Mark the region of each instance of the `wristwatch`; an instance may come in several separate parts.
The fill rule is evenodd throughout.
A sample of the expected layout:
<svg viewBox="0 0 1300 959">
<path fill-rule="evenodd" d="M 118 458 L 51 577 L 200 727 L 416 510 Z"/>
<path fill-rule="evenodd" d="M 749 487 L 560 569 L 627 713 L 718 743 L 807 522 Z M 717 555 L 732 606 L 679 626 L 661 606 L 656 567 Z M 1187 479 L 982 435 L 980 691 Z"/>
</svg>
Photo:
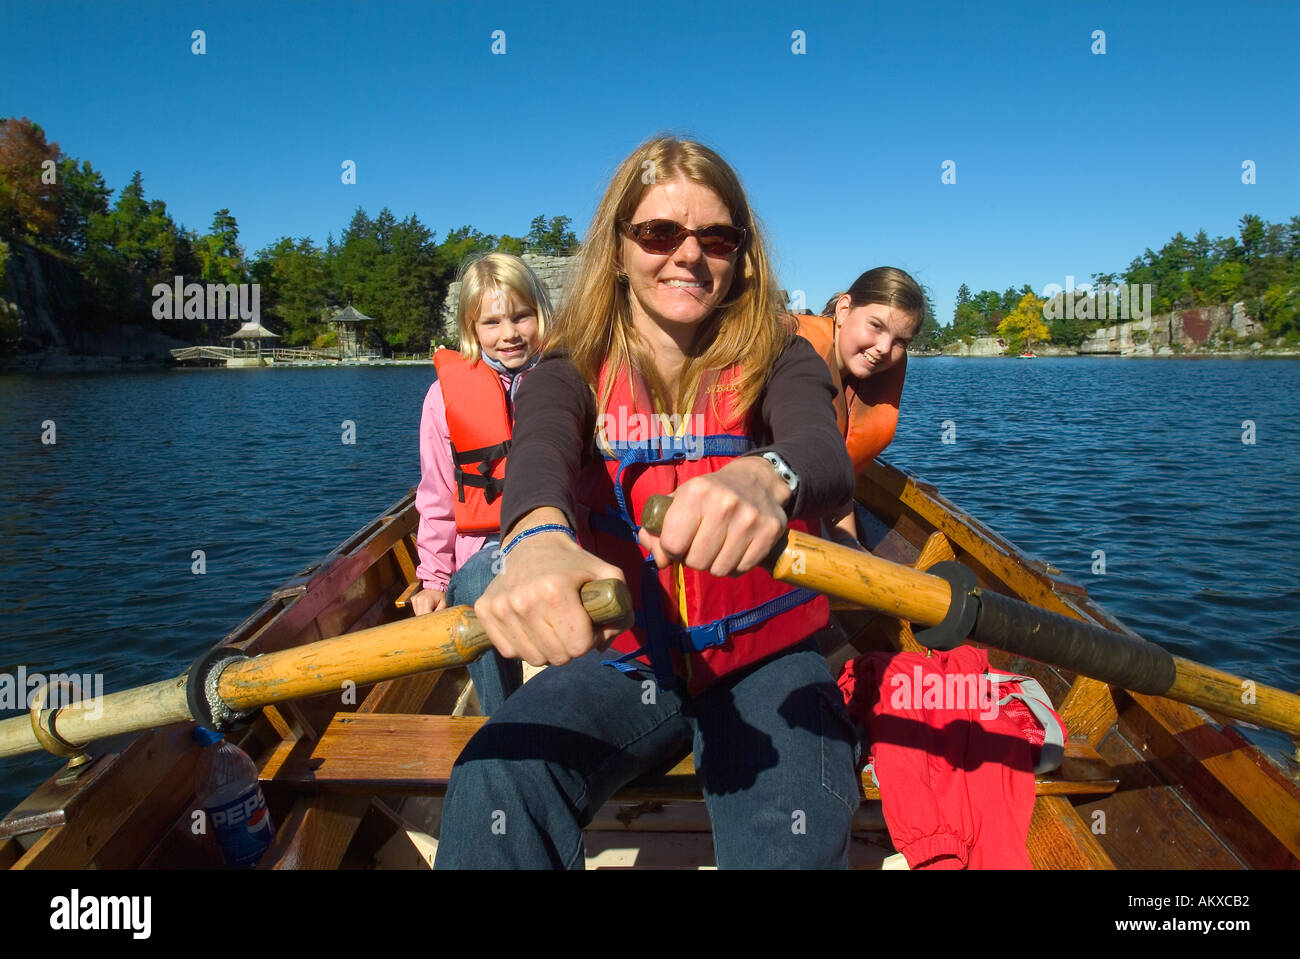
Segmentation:
<svg viewBox="0 0 1300 959">
<path fill-rule="evenodd" d="M 790 467 L 786 461 L 777 453 L 772 451 L 767 451 L 761 454 L 763 458 L 769 462 L 776 471 L 778 475 L 789 487 L 792 497 L 797 494 L 799 483 L 799 477 Z"/>
</svg>

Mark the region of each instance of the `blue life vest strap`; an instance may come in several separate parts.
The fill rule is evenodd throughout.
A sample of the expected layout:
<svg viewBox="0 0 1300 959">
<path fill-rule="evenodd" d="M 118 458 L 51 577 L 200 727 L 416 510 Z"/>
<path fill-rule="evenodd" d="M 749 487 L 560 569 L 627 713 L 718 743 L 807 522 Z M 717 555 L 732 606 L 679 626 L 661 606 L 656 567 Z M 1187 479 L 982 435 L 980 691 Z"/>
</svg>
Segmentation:
<svg viewBox="0 0 1300 959">
<path fill-rule="evenodd" d="M 673 690 L 677 683 L 671 657 L 672 648 L 687 654 L 727 643 L 733 630 L 750 628 L 813 598 L 816 594 L 809 590 L 800 589 L 776 598 L 760 606 L 703 625 L 684 628 L 666 618 L 661 603 L 657 568 L 652 557 L 645 559 L 642 569 L 642 604 L 636 615 L 636 625 L 644 631 L 647 640 L 643 646 L 618 658 L 601 662 L 624 672 L 635 672 L 643 666 L 634 659 L 646 655 L 660 690 Z M 620 463 L 613 482 L 618 514 L 592 512 L 588 518 L 592 529 L 635 542 L 640 527 L 628 508 L 622 480 L 625 469 L 634 464 L 651 465 L 710 457 L 737 457 L 755 448 L 749 436 L 734 434 L 715 434 L 703 436 L 660 436 L 641 441 L 607 442 L 602 452 L 604 459 Z"/>
<path fill-rule="evenodd" d="M 685 437 L 659 437 L 637 442 L 607 442 L 608 449 L 601 452 L 605 460 L 617 460 L 619 465 L 614 481 L 614 491 L 620 514 L 636 533 L 639 525 L 628 509 L 622 483 L 623 473 L 630 466 L 636 464 L 651 465 L 712 456 L 727 457 L 739 456 L 755 447 L 748 436 L 732 434 L 716 434 L 700 437 L 691 436 L 692 444 L 684 443 Z"/>
<path fill-rule="evenodd" d="M 733 632 L 751 628 L 816 598 L 818 594 L 813 590 L 798 588 L 750 609 L 723 617 L 706 624 L 684 627 L 666 620 L 660 611 L 657 589 L 653 597 L 646 594 L 650 591 L 643 588 L 643 610 L 636 613 L 635 624 L 644 630 L 647 640 L 645 645 L 614 660 L 602 661 L 602 665 L 609 665 L 624 672 L 634 671 L 641 665 L 629 662 L 642 655 L 648 655 L 660 689 L 672 689 L 675 676 L 671 669 L 671 660 L 667 653 L 671 647 L 687 655 L 727 643 Z M 643 572 L 643 583 L 652 582 L 657 586 L 657 571 L 651 560 Z M 664 660 L 669 665 L 666 671 L 658 668 Z"/>
</svg>

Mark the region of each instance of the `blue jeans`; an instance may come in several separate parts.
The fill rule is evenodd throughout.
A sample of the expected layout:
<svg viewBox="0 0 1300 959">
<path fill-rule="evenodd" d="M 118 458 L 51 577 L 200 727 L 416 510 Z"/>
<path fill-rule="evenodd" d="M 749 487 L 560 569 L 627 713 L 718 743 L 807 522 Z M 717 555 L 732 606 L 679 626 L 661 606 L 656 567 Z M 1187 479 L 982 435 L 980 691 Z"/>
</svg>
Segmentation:
<svg viewBox="0 0 1300 959">
<path fill-rule="evenodd" d="M 619 788 L 639 777 L 663 774 L 692 749 L 712 824 L 716 861 L 720 868 L 847 868 L 852 815 L 861 801 L 857 770 L 858 742 L 839 691 L 815 645 L 807 641 L 739 673 L 729 675 L 694 699 L 659 689 L 644 673 L 623 673 L 600 663 L 611 654 L 595 651 L 537 675 L 505 704 L 468 744 L 455 764 L 444 803 L 436 868 L 584 868 L 582 829 Z"/>
<path fill-rule="evenodd" d="M 492 649 L 467 667 L 475 687 L 483 715 L 489 716 L 498 711 L 507 698 L 522 686 L 522 661 L 504 659 L 496 650 Z M 490 538 L 484 547 L 470 558 L 451 576 L 446 593 L 447 605 L 473 605 L 485 591 L 495 575 L 493 567 L 500 542 Z"/>
</svg>

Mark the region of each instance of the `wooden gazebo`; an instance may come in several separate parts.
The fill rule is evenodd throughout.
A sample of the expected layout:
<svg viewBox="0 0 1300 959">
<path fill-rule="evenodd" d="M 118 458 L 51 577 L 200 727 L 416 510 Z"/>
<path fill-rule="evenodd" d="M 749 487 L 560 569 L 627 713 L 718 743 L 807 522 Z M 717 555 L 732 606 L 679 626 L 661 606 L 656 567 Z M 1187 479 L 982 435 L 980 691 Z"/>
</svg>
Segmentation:
<svg viewBox="0 0 1300 959">
<path fill-rule="evenodd" d="M 279 335 L 262 326 L 258 320 L 251 320 L 244 323 L 235 333 L 231 334 L 232 348 L 237 340 L 243 347 L 244 351 L 243 355 L 236 354 L 227 361 L 227 366 L 262 366 L 262 340 L 267 339 L 278 339 Z"/>
<path fill-rule="evenodd" d="M 336 325 L 341 361 L 358 357 L 360 351 L 361 331 L 358 324 L 373 320 L 357 310 L 350 304 L 334 315 L 330 322 Z"/>
</svg>

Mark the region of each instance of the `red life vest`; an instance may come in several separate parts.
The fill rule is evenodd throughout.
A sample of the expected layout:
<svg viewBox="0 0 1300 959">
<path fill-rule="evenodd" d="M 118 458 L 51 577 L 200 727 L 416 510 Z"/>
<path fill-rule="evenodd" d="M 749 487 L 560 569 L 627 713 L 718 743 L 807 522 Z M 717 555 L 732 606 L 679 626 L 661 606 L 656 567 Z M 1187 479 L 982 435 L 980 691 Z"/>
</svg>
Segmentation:
<svg viewBox="0 0 1300 959">
<path fill-rule="evenodd" d="M 835 408 L 838 425 L 846 440 L 846 446 L 856 474 L 865 469 L 892 441 L 896 429 L 907 360 L 906 354 L 898 364 L 864 380 L 852 378 L 845 384 L 835 355 L 834 322 L 832 317 L 797 315 L 799 335 L 805 338 L 825 360 L 836 388 Z"/>
<path fill-rule="evenodd" d="M 701 396 L 682 436 L 665 435 L 644 381 L 625 372 L 615 378 L 602 422 L 606 460 L 591 464 L 580 479 L 577 500 L 587 511 L 579 513 L 579 540 L 585 549 L 622 568 L 636 609 L 636 627 L 616 637 L 612 648 L 625 655 L 609 664 L 628 672 L 639 667 L 628 661 L 645 652 L 658 683 L 670 689 L 677 675 L 686 675 L 690 694 L 697 694 L 724 675 L 757 662 L 804 640 L 828 622 L 828 603 L 824 596 L 780 583 L 760 568 L 741 576 L 721 578 L 680 565 L 660 571 L 635 540 L 643 507 L 652 494 L 669 494 L 689 478 L 713 472 L 755 445 L 750 438 L 751 412 L 740 418 L 731 413 L 738 370 L 734 367 L 704 381 Z M 812 532 L 812 524 L 794 519 L 788 528 Z M 603 369 L 600 384 L 602 391 L 609 371 Z"/>
<path fill-rule="evenodd" d="M 456 493 L 454 508 L 456 528 L 459 533 L 496 532 L 500 527 L 501 496 L 512 429 L 504 391 L 498 373 L 481 361 L 471 365 L 455 350 L 440 348 L 434 353 L 434 361 L 442 391 L 452 451 Z"/>
</svg>

